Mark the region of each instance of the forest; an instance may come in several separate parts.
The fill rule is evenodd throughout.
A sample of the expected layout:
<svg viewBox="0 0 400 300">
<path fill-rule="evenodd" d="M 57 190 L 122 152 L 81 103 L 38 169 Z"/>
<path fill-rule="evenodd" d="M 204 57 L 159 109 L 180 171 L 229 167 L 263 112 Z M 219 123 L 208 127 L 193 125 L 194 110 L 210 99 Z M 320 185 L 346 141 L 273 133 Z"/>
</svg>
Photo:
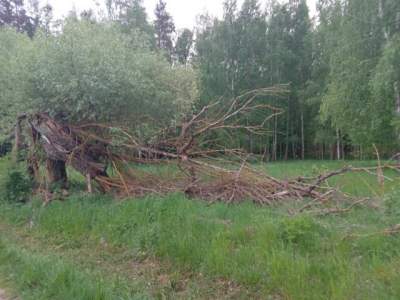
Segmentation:
<svg viewBox="0 0 400 300">
<path fill-rule="evenodd" d="M 37 0 L 0 0 L 0 300 L 22 299 L 39 300 L 188 299 L 293 299 L 300 300 L 341 299 L 400 299 L 400 0 L 217 0 L 223 12 L 218 18 L 212 12 L 200 11 L 192 28 L 180 28 L 172 10 L 174 0 L 156 0 L 154 11 L 148 11 L 148 0 L 94 0 L 91 9 L 79 10 L 73 8 L 61 18 L 53 2 Z"/>
<path fill-rule="evenodd" d="M 382 154 L 389 157 L 396 153 L 399 138 L 398 117 L 400 110 L 399 73 L 400 52 L 399 31 L 400 25 L 399 2 L 395 0 L 317 1 L 317 15 L 311 17 L 305 1 L 295 0 L 284 3 L 269 1 L 264 5 L 255 0 L 246 0 L 240 7 L 234 0 L 223 2 L 223 19 L 214 19 L 207 14 L 199 16 L 195 29 L 176 28 L 166 3 L 160 2 L 155 13 L 154 22 L 150 22 L 142 1 L 105 1 L 107 10 L 100 14 L 90 10 L 78 14 L 72 10 L 66 19 L 56 20 L 52 17 L 52 6 L 2 0 L 0 8 L 1 46 L 1 114 L 0 137 L 5 142 L 20 112 L 41 111 L 75 122 L 102 122 L 129 127 L 148 137 L 155 128 L 173 124 L 190 111 L 195 111 L 216 99 L 230 99 L 247 91 L 279 84 L 288 84 L 287 95 L 258 100 L 282 109 L 284 113 L 264 123 L 265 131 L 262 135 L 242 132 L 225 138 L 224 143 L 232 148 L 242 148 L 252 153 L 261 155 L 265 161 L 312 158 L 316 159 L 367 158 L 374 157 L 374 143 Z M 263 117 L 254 112 L 244 122 L 260 121 Z"/>
</svg>

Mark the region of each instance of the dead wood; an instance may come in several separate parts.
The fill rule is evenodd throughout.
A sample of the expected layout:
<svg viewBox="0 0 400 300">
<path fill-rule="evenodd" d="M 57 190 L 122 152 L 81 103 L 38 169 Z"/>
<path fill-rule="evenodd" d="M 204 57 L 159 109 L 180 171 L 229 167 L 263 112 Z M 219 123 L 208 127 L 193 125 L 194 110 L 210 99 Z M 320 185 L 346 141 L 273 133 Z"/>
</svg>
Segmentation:
<svg viewBox="0 0 400 300">
<path fill-rule="evenodd" d="M 124 197 L 181 192 L 191 197 L 203 199 L 211 202 L 218 201 L 233 203 L 249 200 L 259 204 L 266 204 L 270 205 L 287 201 L 311 199 L 311 203 L 301 209 L 301 211 L 308 209 L 315 203 L 326 203 L 336 191 L 323 185 L 330 178 L 351 171 L 359 171 L 368 169 L 347 167 L 312 178 L 300 178 L 292 180 L 280 180 L 254 168 L 247 162 L 250 155 L 239 149 L 211 148 L 203 146 L 209 144 L 209 134 L 218 131 L 230 132 L 233 134 L 239 130 L 247 131 L 256 134 L 265 133 L 265 123 L 282 113 L 282 110 L 263 103 L 260 98 L 268 96 L 277 96 L 285 91 L 284 87 L 272 87 L 248 92 L 227 102 L 218 101 L 204 107 L 197 113 L 187 118 L 179 125 L 163 130 L 159 136 L 155 136 L 152 143 L 143 143 L 129 130 L 103 124 L 62 124 L 44 113 L 33 114 L 26 117 L 31 130 L 33 145 L 42 148 L 45 154 L 48 168 L 48 183 L 60 182 L 66 188 L 66 177 L 65 166 L 70 166 L 83 175 L 86 179 L 88 192 L 93 192 L 92 180 L 97 183 L 97 187 L 101 192 L 112 193 Z M 146 164 L 173 165 L 176 171 L 165 176 L 138 168 L 136 163 Z M 265 115 L 259 124 L 242 123 L 249 113 L 261 112 Z M 386 166 L 378 166 L 382 170 Z"/>
</svg>

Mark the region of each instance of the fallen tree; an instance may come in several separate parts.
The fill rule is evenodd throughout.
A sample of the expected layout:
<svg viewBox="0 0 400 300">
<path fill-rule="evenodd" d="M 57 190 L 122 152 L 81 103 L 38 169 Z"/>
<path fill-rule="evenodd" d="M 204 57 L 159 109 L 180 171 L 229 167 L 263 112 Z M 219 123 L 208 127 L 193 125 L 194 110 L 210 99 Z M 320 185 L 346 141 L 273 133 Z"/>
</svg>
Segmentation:
<svg viewBox="0 0 400 300">
<path fill-rule="evenodd" d="M 261 204 L 272 204 L 288 200 L 301 200 L 309 198 L 316 202 L 325 202 L 337 192 L 333 188 L 325 188 L 324 184 L 329 178 L 353 170 L 349 167 L 314 178 L 299 178 L 292 180 L 280 180 L 270 176 L 248 163 L 249 154 L 239 149 L 228 149 L 215 146 L 211 148 L 203 146 L 211 144 L 210 139 L 215 131 L 233 134 L 239 130 L 257 134 L 265 132 L 265 124 L 283 111 L 259 101 L 261 97 L 281 95 L 285 90 L 283 86 L 252 91 L 233 99 L 228 103 L 218 101 L 204 107 L 197 113 L 183 120 L 180 125 L 165 129 L 152 139 L 151 143 L 143 143 L 127 129 L 101 124 L 83 124 L 75 125 L 58 122 L 45 113 L 39 113 L 22 116 L 28 125 L 31 138 L 31 149 L 28 161 L 30 173 L 38 182 L 40 160 L 35 149 L 41 148 L 46 162 L 47 178 L 46 187 L 50 184 L 58 184 L 64 189 L 68 188 L 66 166 L 70 166 L 86 178 L 89 193 L 93 190 L 92 181 L 96 182 L 96 186 L 102 193 L 113 193 L 120 196 L 142 196 L 150 193 L 163 194 L 174 192 L 183 192 L 189 196 L 210 201 L 222 201 L 231 203 L 249 200 Z M 176 169 L 165 177 L 137 166 L 138 163 L 143 164 L 173 165 Z M 243 123 L 247 115 L 256 112 L 263 113 L 262 121 L 258 124 Z"/>
</svg>

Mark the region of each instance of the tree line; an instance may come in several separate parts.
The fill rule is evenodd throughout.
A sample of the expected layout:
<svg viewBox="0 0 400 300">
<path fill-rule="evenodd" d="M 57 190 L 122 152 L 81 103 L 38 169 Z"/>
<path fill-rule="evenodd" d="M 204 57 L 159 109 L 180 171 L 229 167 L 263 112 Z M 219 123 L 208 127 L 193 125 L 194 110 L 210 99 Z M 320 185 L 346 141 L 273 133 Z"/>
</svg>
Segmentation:
<svg viewBox="0 0 400 300">
<path fill-rule="evenodd" d="M 263 98 L 257 100 L 282 109 L 284 113 L 265 122 L 265 135 L 246 132 L 227 133 L 223 138 L 227 147 L 242 148 L 260 155 L 266 160 L 315 158 L 322 159 L 364 158 L 374 156 L 374 144 L 382 155 L 388 156 L 396 152 L 400 141 L 400 7 L 399 0 L 317 0 L 317 14 L 311 18 L 306 0 L 274 1 L 245 0 L 240 7 L 236 0 L 224 0 L 222 20 L 205 14 L 200 16 L 194 29 L 177 29 L 169 12 L 167 2 L 160 0 L 154 12 L 154 21 L 150 22 L 141 0 L 105 0 L 106 12 L 100 13 L 90 10 L 77 14 L 74 10 L 64 20 L 54 20 L 51 5 L 42 6 L 34 0 L 29 6 L 22 0 L 0 0 L 0 60 L 3 67 L 0 71 L 0 135 L 6 136 L 19 112 L 39 109 L 74 122 L 91 121 L 116 123 L 133 128 L 150 139 L 154 130 L 172 125 L 189 112 L 197 110 L 214 100 L 227 101 L 250 90 L 280 84 L 288 84 L 288 91 L 284 96 Z M 256 112 L 239 121 L 252 123 L 264 119 L 263 112 Z"/>
</svg>

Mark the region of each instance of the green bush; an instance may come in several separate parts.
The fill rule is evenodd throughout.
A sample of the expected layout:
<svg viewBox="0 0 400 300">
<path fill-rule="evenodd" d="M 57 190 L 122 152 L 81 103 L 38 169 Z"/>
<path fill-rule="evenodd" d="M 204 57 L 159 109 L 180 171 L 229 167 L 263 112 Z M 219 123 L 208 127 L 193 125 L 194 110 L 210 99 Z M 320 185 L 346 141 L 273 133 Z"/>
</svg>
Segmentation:
<svg viewBox="0 0 400 300">
<path fill-rule="evenodd" d="M 10 202 L 19 203 L 28 201 L 31 193 L 32 187 L 32 183 L 30 179 L 20 170 L 16 169 L 17 170 L 10 170 L 5 180 L 5 199 Z"/>
</svg>

